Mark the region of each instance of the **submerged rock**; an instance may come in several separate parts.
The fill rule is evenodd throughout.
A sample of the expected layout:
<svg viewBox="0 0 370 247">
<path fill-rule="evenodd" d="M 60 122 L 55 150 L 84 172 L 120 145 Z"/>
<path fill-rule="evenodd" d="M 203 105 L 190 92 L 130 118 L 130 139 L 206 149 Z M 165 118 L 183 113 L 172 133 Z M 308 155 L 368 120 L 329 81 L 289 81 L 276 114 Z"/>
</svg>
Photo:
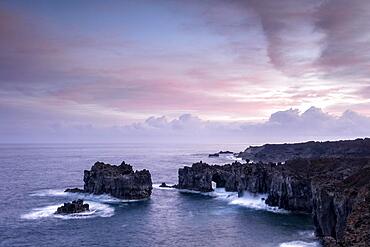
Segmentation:
<svg viewBox="0 0 370 247">
<path fill-rule="evenodd" d="M 96 194 L 102 194 L 106 193 L 118 198 L 128 200 L 135 200 L 149 198 L 152 191 L 152 184 L 151 175 L 149 171 L 145 169 L 140 171 L 133 171 L 132 166 L 123 162 L 119 166 L 107 164 L 100 162 L 96 162 L 92 167 L 90 171 L 86 170 L 84 172 L 84 192 Z"/>
<path fill-rule="evenodd" d="M 74 201 L 73 200 L 70 204 L 69 202 L 57 208 L 57 212 L 56 210 L 55 214 L 70 214 L 81 213 L 87 211 L 89 211 L 89 204 L 85 204 L 84 205 L 83 200 L 79 199 Z"/>
</svg>

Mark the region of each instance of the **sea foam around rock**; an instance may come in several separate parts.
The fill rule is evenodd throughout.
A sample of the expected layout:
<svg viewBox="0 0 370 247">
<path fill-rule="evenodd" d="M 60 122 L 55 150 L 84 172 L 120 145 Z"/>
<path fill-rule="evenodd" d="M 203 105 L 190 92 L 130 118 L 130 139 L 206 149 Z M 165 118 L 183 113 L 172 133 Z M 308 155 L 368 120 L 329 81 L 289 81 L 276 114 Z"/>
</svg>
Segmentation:
<svg viewBox="0 0 370 247">
<path fill-rule="evenodd" d="M 90 211 L 80 213 L 64 215 L 59 214 L 55 214 L 57 208 L 63 204 L 51 205 L 32 209 L 30 212 L 21 215 L 21 218 L 27 220 L 35 220 L 43 218 L 50 218 L 50 217 L 63 219 L 67 220 L 68 219 L 84 219 L 98 217 L 110 217 L 114 215 L 114 207 L 101 203 L 94 202 L 90 201 L 86 201 L 90 206 Z"/>
<path fill-rule="evenodd" d="M 299 241 L 291 241 L 289 242 L 282 243 L 278 246 L 281 247 L 319 247 L 320 245 L 318 241 L 313 242 Z"/>
<path fill-rule="evenodd" d="M 76 193 L 64 192 L 64 190 L 58 189 L 47 189 L 43 190 L 37 191 L 31 194 L 31 196 L 35 196 L 46 197 L 48 196 L 53 197 L 62 197 L 74 199 L 80 199 L 98 202 L 104 203 L 115 204 L 120 203 L 135 202 L 147 200 L 148 199 L 132 200 L 126 200 L 113 197 L 107 194 L 96 195 L 87 193 Z"/>
</svg>

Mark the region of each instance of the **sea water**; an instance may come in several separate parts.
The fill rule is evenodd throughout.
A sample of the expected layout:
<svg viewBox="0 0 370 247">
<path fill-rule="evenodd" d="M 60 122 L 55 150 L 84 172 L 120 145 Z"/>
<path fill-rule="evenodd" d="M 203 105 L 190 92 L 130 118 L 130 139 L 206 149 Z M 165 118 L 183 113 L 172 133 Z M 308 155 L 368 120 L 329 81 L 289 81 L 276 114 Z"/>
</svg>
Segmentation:
<svg viewBox="0 0 370 247">
<path fill-rule="evenodd" d="M 225 192 L 221 187 L 210 193 L 196 193 L 168 188 L 160 188 L 159 183 L 175 184 L 177 180 L 177 172 L 179 168 L 201 160 L 211 164 L 221 164 L 233 162 L 235 158 L 231 155 L 222 155 L 218 158 L 208 158 L 208 154 L 222 150 L 241 151 L 248 145 L 221 145 L 179 144 L 175 145 L 153 144 L 41 144 L 7 145 L 0 146 L 0 246 L 186 246 L 303 246 L 320 246 L 314 236 L 310 216 L 294 214 L 285 210 L 267 206 L 263 199 L 268 195 L 257 195 L 246 193 L 240 198 L 234 192 Z M 133 165 L 134 169 L 149 169 L 154 183 L 152 196 L 149 200 L 135 201 L 120 200 L 107 195 L 90 195 L 64 192 L 64 188 L 83 187 L 83 170 L 89 169 L 97 160 L 113 164 L 119 164 L 124 161 Z M 55 215 L 56 208 L 65 202 L 80 198 L 90 204 L 90 211 L 71 215 Z"/>
</svg>

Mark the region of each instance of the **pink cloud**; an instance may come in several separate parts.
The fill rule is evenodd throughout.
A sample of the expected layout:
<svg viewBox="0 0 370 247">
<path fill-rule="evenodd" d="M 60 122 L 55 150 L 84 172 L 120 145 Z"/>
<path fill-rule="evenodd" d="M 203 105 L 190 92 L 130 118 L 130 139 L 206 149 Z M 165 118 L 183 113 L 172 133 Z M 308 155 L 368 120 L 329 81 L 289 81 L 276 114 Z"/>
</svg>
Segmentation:
<svg viewBox="0 0 370 247">
<path fill-rule="evenodd" d="M 95 121 L 83 115 L 84 107 L 97 108 L 96 119 L 112 114 L 112 119 L 130 121 L 130 114 L 142 119 L 151 114 L 162 115 L 190 112 L 205 117 L 266 119 L 271 111 L 283 108 L 296 107 L 302 108 L 310 104 L 325 102 L 325 110 L 337 112 L 350 108 L 369 115 L 367 85 L 369 74 L 369 54 L 367 24 L 370 19 L 366 11 L 368 5 L 364 1 L 351 4 L 345 1 L 247 1 L 189 2 L 185 1 L 161 6 L 167 12 L 176 8 L 177 12 L 165 13 L 172 17 L 173 13 L 178 13 L 167 33 L 163 32 L 163 37 L 152 36 L 150 30 L 142 29 L 138 34 L 145 37 L 139 41 L 136 36 L 126 36 L 130 27 L 123 23 L 100 23 L 104 36 L 92 30 L 88 32 L 76 32 L 79 28 L 83 30 L 82 23 L 76 22 L 77 30 L 70 30 L 60 17 L 45 22 L 32 12 L 13 11 L 5 8 L 0 12 L 0 67 L 0 93 L 4 102 L 9 99 L 13 102 L 18 99 L 17 107 L 32 105 L 35 111 L 44 109 L 40 105 L 48 105 L 47 111 L 60 115 L 60 120 L 74 118 L 77 111 L 82 122 L 90 123 Z M 106 14 L 118 17 L 112 8 L 106 8 Z M 154 11 L 148 18 L 162 16 Z M 86 20 L 94 20 L 95 16 L 86 14 Z M 60 22 L 58 27 L 52 20 Z"/>
</svg>

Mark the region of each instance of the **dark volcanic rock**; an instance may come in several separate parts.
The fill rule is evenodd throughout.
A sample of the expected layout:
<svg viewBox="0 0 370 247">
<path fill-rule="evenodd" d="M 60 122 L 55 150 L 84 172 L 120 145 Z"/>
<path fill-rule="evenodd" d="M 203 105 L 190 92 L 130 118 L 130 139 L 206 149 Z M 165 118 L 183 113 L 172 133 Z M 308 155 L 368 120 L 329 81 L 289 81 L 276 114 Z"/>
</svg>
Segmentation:
<svg viewBox="0 0 370 247">
<path fill-rule="evenodd" d="M 121 199 L 132 200 L 149 198 L 152 191 L 152 184 L 151 175 L 149 171 L 145 169 L 140 171 L 133 171 L 132 166 L 123 162 L 119 166 L 107 164 L 100 162 L 96 162 L 92 167 L 90 171 L 86 170 L 84 172 L 84 192 L 96 194 L 101 194 L 106 193 Z"/>
<path fill-rule="evenodd" d="M 57 208 L 57 212 L 56 210 L 55 214 L 66 214 L 83 213 L 81 212 L 89 211 L 89 204 L 85 204 L 84 205 L 83 200 L 79 199 L 74 201 L 73 200 L 70 204 L 69 202 Z"/>
<path fill-rule="evenodd" d="M 220 151 L 217 153 L 209 154 L 208 157 L 219 157 L 220 155 L 227 154 L 235 154 L 233 152 L 229 151 Z"/>
<path fill-rule="evenodd" d="M 163 181 L 159 187 L 170 187 L 164 182 Z"/>
<path fill-rule="evenodd" d="M 163 184 L 162 182 L 160 186 L 159 184 L 159 187 L 164 188 L 177 188 L 177 186 L 175 185 L 167 185 L 164 181 Z"/>
<path fill-rule="evenodd" d="M 312 213 L 317 235 L 322 239 L 325 246 L 369 246 L 370 226 L 370 158 L 319 158 L 317 159 L 299 159 L 289 160 L 285 164 L 265 163 L 251 163 L 243 164 L 236 162 L 222 166 L 216 165 L 210 165 L 201 162 L 193 164 L 192 167 L 185 167 L 179 170 L 179 181 L 178 188 L 207 192 L 212 191 L 212 181 L 216 182 L 218 187 L 225 187 L 225 191 L 236 191 L 242 194 L 244 190 L 255 193 L 268 193 L 266 204 L 294 211 Z"/>
<path fill-rule="evenodd" d="M 76 193 L 84 193 L 84 190 L 79 188 L 68 188 L 63 192 Z"/>
<path fill-rule="evenodd" d="M 290 144 L 266 144 L 262 146 L 253 146 L 249 147 L 244 151 L 239 153 L 237 156 L 246 160 L 269 162 L 284 162 L 288 160 L 299 158 L 309 158 L 307 159 L 330 157 L 334 158 L 343 157 L 370 157 L 370 138 L 366 138 L 364 139 L 348 140 L 344 141 L 310 142 Z"/>
<path fill-rule="evenodd" d="M 208 157 L 219 157 L 219 153 L 215 153 L 213 154 L 209 154 Z"/>
<path fill-rule="evenodd" d="M 179 181 L 178 186 L 179 189 L 195 190 L 195 191 L 208 192 L 213 191 L 212 186 L 212 181 L 215 182 L 217 187 L 225 187 L 225 191 L 235 191 L 242 192 L 246 190 L 257 193 L 264 193 L 268 190 L 267 185 L 268 180 L 265 176 L 269 165 L 259 164 L 252 165 L 248 164 L 242 164 L 238 162 L 221 166 L 219 165 L 212 165 L 212 166 L 202 162 L 193 163 L 192 167 L 186 167 L 179 169 L 178 174 Z"/>
</svg>

